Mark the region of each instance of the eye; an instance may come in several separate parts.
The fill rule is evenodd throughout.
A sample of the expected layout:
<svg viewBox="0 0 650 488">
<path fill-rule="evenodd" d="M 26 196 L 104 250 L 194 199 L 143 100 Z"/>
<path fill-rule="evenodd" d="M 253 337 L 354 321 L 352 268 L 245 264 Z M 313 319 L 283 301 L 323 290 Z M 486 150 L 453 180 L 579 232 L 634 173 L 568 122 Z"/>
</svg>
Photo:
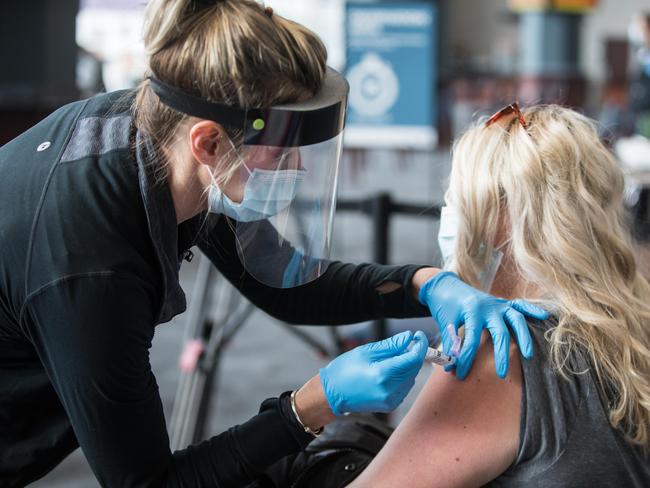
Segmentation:
<svg viewBox="0 0 650 488">
<path fill-rule="evenodd" d="M 299 148 L 293 147 L 289 148 L 270 146 L 249 146 L 245 159 L 247 166 L 251 169 L 276 170 L 303 169 L 301 163 Z"/>
</svg>

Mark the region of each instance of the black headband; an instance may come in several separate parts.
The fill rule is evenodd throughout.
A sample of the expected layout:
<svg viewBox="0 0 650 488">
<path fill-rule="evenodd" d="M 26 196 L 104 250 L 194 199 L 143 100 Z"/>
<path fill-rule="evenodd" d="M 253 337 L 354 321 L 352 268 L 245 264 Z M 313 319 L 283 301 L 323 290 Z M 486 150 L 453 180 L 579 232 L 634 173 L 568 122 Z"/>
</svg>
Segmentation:
<svg viewBox="0 0 650 488">
<path fill-rule="evenodd" d="M 347 92 L 333 101 L 312 107 L 309 102 L 281 107 L 246 109 L 208 101 L 165 83 L 153 77 L 148 77 L 151 87 L 163 104 L 177 111 L 191 116 L 214 121 L 230 129 L 243 131 L 244 144 L 289 147 L 313 145 L 332 139 L 342 133 L 345 123 L 345 113 L 347 106 Z"/>
<path fill-rule="evenodd" d="M 215 121 L 221 124 L 234 129 L 240 129 L 244 126 L 246 118 L 246 113 L 242 109 L 223 104 L 213 103 L 183 91 L 175 87 L 165 83 L 153 77 L 149 77 L 148 79 L 154 92 L 160 99 L 163 104 L 184 114 Z"/>
</svg>

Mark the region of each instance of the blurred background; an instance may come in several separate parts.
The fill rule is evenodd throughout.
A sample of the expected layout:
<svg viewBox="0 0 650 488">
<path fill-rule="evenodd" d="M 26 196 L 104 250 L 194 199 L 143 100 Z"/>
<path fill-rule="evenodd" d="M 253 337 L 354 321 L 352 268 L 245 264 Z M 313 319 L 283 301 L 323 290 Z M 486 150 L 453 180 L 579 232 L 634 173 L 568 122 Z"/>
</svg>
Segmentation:
<svg viewBox="0 0 650 488">
<path fill-rule="evenodd" d="M 414 1 L 266 0 L 275 12 L 306 25 L 320 35 L 328 47 L 331 65 L 345 73 L 351 85 L 340 193 L 341 205 L 336 219 L 334 258 L 349 261 L 438 264 L 436 207 L 442 204 L 450 166 L 449 145 L 474 120 L 518 99 L 523 106 L 535 103 L 560 103 L 576 108 L 599 121 L 602 137 L 612 147 L 627 175 L 627 202 L 643 268 L 649 270 L 650 254 L 644 244 L 650 234 L 648 199 L 650 180 L 650 7 L 648 0 L 445 0 Z M 0 147 L 62 105 L 100 92 L 135 87 L 146 69 L 141 35 L 144 0 L 31 0 L 30 2 L 0 2 Z M 302 384 L 338 350 L 404 328 L 432 327 L 428 321 L 395 321 L 347 326 L 335 334 L 328 328 L 288 327 L 258 311 L 249 311 L 220 344 L 217 371 L 202 378 L 210 386 L 198 400 L 205 423 L 194 437 L 211 436 L 255 414 L 261 400 Z M 181 373 L 178 364 L 187 339 L 200 334 L 192 310 L 157 329 L 152 358 L 171 432 L 180 403 L 188 400 L 183 385 L 188 373 Z M 32 487 L 98 487 L 79 449 L 45 478 Z M 192 307 L 202 299 L 221 287 L 213 277 L 201 283 L 199 259 L 185 266 L 180 276 Z M 397 422 L 417 393 L 417 387 L 390 422 Z M 222 301 L 216 298 L 202 308 L 209 316 Z M 418 380 L 420 386 L 431 371 L 425 367 Z M 225 310 L 237 310 L 230 298 Z"/>
</svg>

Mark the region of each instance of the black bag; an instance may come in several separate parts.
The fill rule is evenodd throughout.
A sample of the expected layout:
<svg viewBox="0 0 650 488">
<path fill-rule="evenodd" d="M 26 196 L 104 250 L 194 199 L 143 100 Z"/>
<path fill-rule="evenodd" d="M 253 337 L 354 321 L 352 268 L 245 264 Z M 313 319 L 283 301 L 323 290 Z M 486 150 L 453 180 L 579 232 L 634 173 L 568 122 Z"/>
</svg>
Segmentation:
<svg viewBox="0 0 650 488">
<path fill-rule="evenodd" d="M 352 482 L 368 465 L 381 449 L 391 434 L 393 429 L 373 415 L 348 415 L 340 418 L 327 426 L 322 434 L 311 442 L 304 451 L 287 457 L 275 464 L 259 479 L 247 488 L 342 488 Z"/>
</svg>

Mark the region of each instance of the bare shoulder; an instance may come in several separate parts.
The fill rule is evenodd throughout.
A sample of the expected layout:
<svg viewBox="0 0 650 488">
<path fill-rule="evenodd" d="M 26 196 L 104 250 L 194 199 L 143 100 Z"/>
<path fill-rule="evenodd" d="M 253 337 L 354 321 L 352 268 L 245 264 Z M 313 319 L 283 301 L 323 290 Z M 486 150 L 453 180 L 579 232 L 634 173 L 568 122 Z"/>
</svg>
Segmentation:
<svg viewBox="0 0 650 488">
<path fill-rule="evenodd" d="M 519 443 L 522 384 L 521 362 L 517 347 L 511 343 L 509 375 L 501 380 L 495 373 L 493 349 L 489 335 L 485 332 L 472 369 L 465 381 L 458 381 L 454 374 L 436 368 L 411 409 L 381 452 L 362 475 L 352 486 L 400 486 L 408 483 L 410 488 L 425 487 L 453 487 L 480 486 L 495 478 L 507 469 L 515 459 Z"/>
</svg>

